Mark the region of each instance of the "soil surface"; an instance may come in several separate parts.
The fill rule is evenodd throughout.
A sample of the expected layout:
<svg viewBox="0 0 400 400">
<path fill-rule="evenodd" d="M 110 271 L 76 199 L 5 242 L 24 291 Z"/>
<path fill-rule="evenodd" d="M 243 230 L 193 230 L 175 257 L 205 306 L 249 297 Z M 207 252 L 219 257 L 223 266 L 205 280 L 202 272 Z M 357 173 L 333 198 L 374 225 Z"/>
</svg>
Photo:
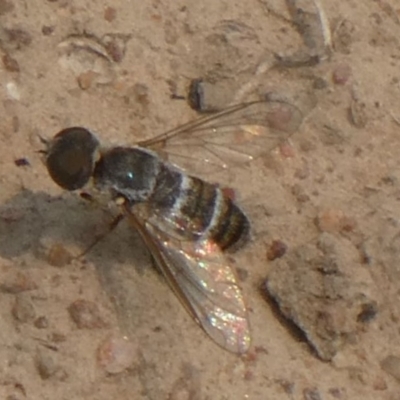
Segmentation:
<svg viewBox="0 0 400 400">
<path fill-rule="evenodd" d="M 0 144 L 0 399 L 12 400 L 77 399 L 220 400 L 225 399 L 400 400 L 400 107 L 400 4 L 395 0 L 298 1 L 254 0 L 235 2 L 225 0 L 179 1 L 0 0 L 1 103 Z M 301 114 L 301 124 L 287 140 L 250 162 L 214 174 L 197 172 L 201 178 L 235 190 L 236 199 L 252 222 L 252 240 L 239 252 L 227 255 L 238 274 L 247 303 L 252 329 L 252 347 L 242 357 L 219 348 L 190 317 L 160 275 L 134 229 L 124 220 L 95 247 L 81 255 L 96 238 L 108 231 L 116 212 L 115 208 L 86 201 L 78 193 L 63 191 L 51 180 L 42 159 L 45 142 L 66 126 L 84 126 L 94 131 L 103 143 L 131 145 L 198 117 L 200 112 L 219 109 L 235 103 L 264 98 L 285 101 Z M 197 112 L 189 106 L 188 89 L 193 79 L 201 79 L 197 102 Z"/>
</svg>

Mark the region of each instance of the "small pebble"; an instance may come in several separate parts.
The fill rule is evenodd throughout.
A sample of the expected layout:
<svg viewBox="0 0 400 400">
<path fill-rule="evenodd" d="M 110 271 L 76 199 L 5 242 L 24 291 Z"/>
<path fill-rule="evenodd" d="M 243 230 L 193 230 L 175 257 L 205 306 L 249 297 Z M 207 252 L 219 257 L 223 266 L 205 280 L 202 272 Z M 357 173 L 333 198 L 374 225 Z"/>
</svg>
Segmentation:
<svg viewBox="0 0 400 400">
<path fill-rule="evenodd" d="M 281 155 L 285 158 L 294 158 L 296 154 L 294 147 L 288 142 L 286 141 L 281 144 L 280 144 L 279 148 Z"/>
<path fill-rule="evenodd" d="M 132 93 L 135 101 L 139 103 L 140 105 L 147 108 L 150 102 L 149 97 L 149 90 L 147 86 L 143 84 L 139 83 L 137 83 L 133 85 L 132 89 Z"/>
<path fill-rule="evenodd" d="M 379 376 L 375 378 L 373 382 L 373 389 L 378 391 L 382 391 L 387 390 L 388 387 L 386 382 L 384 378 L 381 376 Z"/>
<path fill-rule="evenodd" d="M 298 184 L 294 184 L 291 188 L 291 192 L 292 194 L 296 199 L 299 203 L 305 203 L 309 201 L 310 199 L 310 198 L 306 193 L 302 186 Z"/>
<path fill-rule="evenodd" d="M 21 94 L 18 86 L 15 82 L 11 81 L 5 84 L 5 86 L 7 91 L 7 95 L 13 100 L 18 101 L 21 99 Z"/>
<path fill-rule="evenodd" d="M 19 158 L 14 160 L 14 164 L 18 167 L 26 166 L 30 166 L 29 160 L 25 158 Z"/>
<path fill-rule="evenodd" d="M 338 85 L 345 85 L 351 77 L 352 73 L 351 67 L 347 64 L 339 64 L 333 71 L 332 76 L 333 82 Z"/>
<path fill-rule="evenodd" d="M 267 117 L 267 122 L 270 128 L 278 130 L 285 131 L 294 123 L 295 116 L 292 108 L 282 105 L 279 107 L 274 108 L 276 109 L 271 110 Z"/>
<path fill-rule="evenodd" d="M 11 45 L 13 49 L 20 49 L 22 48 L 30 45 L 32 41 L 32 37 L 30 33 L 22 29 L 16 28 L 12 28 L 14 29 L 5 29 L 5 32 L 7 44 Z"/>
<path fill-rule="evenodd" d="M 6 70 L 10 72 L 20 72 L 20 68 L 18 63 L 16 59 L 13 58 L 8 54 L 7 53 L 3 55 L 2 60 L 3 65 L 5 69 Z"/>
<path fill-rule="evenodd" d="M 361 310 L 357 317 L 357 321 L 363 323 L 367 323 L 373 320 L 376 316 L 378 312 L 378 308 L 376 302 L 370 302 L 372 303 L 367 303 L 362 305 Z"/>
<path fill-rule="evenodd" d="M 48 36 L 50 35 L 54 32 L 55 28 L 54 26 L 49 26 L 46 25 L 42 26 L 42 33 L 44 36 Z"/>
<path fill-rule="evenodd" d="M 90 89 L 95 81 L 95 79 L 98 74 L 92 70 L 88 70 L 88 71 L 83 72 L 77 77 L 77 81 L 79 86 L 82 90 L 86 90 Z"/>
<path fill-rule="evenodd" d="M 313 88 L 319 90 L 325 89 L 330 86 L 329 85 L 328 82 L 324 79 L 320 77 L 318 77 L 314 79 L 313 84 Z"/>
<path fill-rule="evenodd" d="M 274 240 L 271 244 L 267 251 L 267 258 L 270 262 L 278 258 L 280 258 L 285 254 L 287 250 L 287 246 L 283 241 L 279 240 Z"/>
<path fill-rule="evenodd" d="M 104 370 L 110 374 L 117 374 L 122 372 L 131 366 L 135 359 L 137 349 L 125 336 L 110 336 L 101 343 L 97 350 L 97 359 L 99 364 Z"/>
<path fill-rule="evenodd" d="M 59 368 L 49 351 L 48 351 L 43 350 L 43 349 L 37 352 L 35 363 L 40 376 L 43 380 L 46 380 L 55 375 Z"/>
<path fill-rule="evenodd" d="M 60 243 L 54 243 L 50 248 L 46 256 L 46 259 L 49 264 L 56 267 L 62 267 L 69 264 L 72 260 L 72 256 L 70 252 Z"/>
<path fill-rule="evenodd" d="M 49 323 L 48 319 L 44 316 L 39 316 L 41 317 L 36 318 L 34 322 L 34 326 L 38 329 L 44 329 L 48 328 L 49 324 Z"/>
<path fill-rule="evenodd" d="M 35 310 L 31 299 L 29 295 L 23 293 L 21 294 L 17 294 L 15 300 L 14 304 L 12 308 L 12 314 L 15 319 L 19 322 L 26 323 L 35 318 Z"/>
<path fill-rule="evenodd" d="M 111 22 L 115 20 L 117 13 L 116 9 L 112 7 L 106 7 L 104 11 L 104 18 L 107 22 Z"/>
<path fill-rule="evenodd" d="M 348 232 L 353 231 L 356 227 L 356 221 L 353 219 L 345 215 L 343 211 L 339 209 L 330 208 L 322 211 L 318 214 L 317 218 L 316 223 L 319 229 L 323 232 L 331 232 L 329 233 L 338 232 Z"/>
<path fill-rule="evenodd" d="M 350 123 L 355 127 L 361 129 L 365 127 L 368 121 L 368 119 L 366 111 L 366 104 L 356 99 L 353 99 L 348 110 L 348 115 Z"/>
<path fill-rule="evenodd" d="M 71 318 L 75 323 L 79 329 L 93 329 L 102 328 L 106 326 L 105 322 L 100 315 L 100 311 L 96 303 L 90 301 L 84 300 L 77 300 L 68 307 L 68 310 Z"/>
<path fill-rule="evenodd" d="M 322 400 L 322 398 L 318 389 L 314 388 L 307 388 L 303 390 L 303 396 L 304 400 Z"/>
</svg>

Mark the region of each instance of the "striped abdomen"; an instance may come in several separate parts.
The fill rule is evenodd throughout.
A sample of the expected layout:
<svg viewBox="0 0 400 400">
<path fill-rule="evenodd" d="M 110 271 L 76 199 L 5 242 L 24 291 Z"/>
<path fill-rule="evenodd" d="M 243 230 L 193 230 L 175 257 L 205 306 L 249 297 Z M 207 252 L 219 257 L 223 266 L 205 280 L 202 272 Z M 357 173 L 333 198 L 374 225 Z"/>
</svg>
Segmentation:
<svg viewBox="0 0 400 400">
<path fill-rule="evenodd" d="M 219 187 L 197 178 L 186 175 L 182 172 L 162 163 L 154 191 L 148 202 L 153 209 L 164 222 L 178 234 L 184 238 L 192 240 L 197 240 L 201 238 L 209 238 L 219 245 L 222 250 L 229 249 L 234 250 L 244 243 L 249 233 L 249 221 L 243 212 Z"/>
</svg>

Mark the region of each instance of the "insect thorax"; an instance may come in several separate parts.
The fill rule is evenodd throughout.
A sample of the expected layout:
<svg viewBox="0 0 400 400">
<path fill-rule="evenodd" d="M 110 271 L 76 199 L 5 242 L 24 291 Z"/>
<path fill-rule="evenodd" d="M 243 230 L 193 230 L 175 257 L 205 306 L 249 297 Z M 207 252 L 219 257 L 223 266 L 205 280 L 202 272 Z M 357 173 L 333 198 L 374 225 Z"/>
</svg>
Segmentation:
<svg viewBox="0 0 400 400">
<path fill-rule="evenodd" d="M 96 164 L 93 175 L 93 179 L 95 187 L 101 190 L 109 190 L 119 195 L 124 196 L 131 204 L 147 201 L 152 194 L 156 185 L 156 181 L 160 166 L 160 161 L 157 155 L 144 149 L 137 147 L 115 147 L 103 152 L 99 160 Z"/>
</svg>

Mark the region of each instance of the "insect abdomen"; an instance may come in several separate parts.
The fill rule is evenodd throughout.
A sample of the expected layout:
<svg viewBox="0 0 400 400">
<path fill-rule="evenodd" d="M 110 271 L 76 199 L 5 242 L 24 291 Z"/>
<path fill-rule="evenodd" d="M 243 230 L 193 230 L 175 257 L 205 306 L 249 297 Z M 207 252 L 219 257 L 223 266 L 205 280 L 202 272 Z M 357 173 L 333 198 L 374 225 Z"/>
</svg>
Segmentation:
<svg viewBox="0 0 400 400">
<path fill-rule="evenodd" d="M 249 221 L 247 217 L 239 207 L 227 196 L 219 188 L 215 188 L 222 194 L 223 198 L 219 206 L 214 209 L 217 213 L 216 222 L 213 226 L 210 226 L 208 234 L 223 250 L 229 249 L 232 250 L 237 249 L 243 245 L 247 240 L 249 235 L 250 227 Z"/>
<path fill-rule="evenodd" d="M 179 171 L 169 169 L 164 165 L 157 180 L 157 186 L 152 200 L 164 219 L 178 234 L 187 239 L 196 240 L 203 238 L 212 239 L 222 249 L 236 249 L 247 239 L 249 231 L 249 222 L 245 214 L 219 187 L 195 177 L 188 176 Z"/>
</svg>

